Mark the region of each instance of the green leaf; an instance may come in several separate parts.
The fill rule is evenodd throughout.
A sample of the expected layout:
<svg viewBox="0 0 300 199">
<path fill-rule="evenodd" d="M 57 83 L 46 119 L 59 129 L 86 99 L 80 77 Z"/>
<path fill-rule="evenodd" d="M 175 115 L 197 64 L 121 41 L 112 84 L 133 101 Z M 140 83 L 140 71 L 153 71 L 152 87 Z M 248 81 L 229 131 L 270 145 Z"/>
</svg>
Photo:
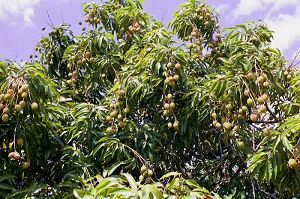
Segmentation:
<svg viewBox="0 0 300 199">
<path fill-rule="evenodd" d="M 164 198 L 161 192 L 154 186 L 150 184 L 149 184 L 145 186 L 148 186 L 150 191 L 156 199 L 164 199 Z"/>
</svg>

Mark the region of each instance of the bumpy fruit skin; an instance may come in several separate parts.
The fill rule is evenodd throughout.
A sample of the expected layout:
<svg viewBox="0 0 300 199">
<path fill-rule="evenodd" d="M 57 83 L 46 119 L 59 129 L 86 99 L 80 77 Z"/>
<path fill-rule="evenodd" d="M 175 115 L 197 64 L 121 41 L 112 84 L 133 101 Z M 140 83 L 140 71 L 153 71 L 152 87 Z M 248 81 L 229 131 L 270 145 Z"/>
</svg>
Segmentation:
<svg viewBox="0 0 300 199">
<path fill-rule="evenodd" d="M 153 175 L 153 171 L 149 169 L 148 172 L 148 176 L 152 176 Z"/>
<path fill-rule="evenodd" d="M 22 138 L 18 138 L 17 140 L 17 144 L 21 146 L 23 145 L 23 139 Z"/>
<path fill-rule="evenodd" d="M 23 91 L 28 91 L 29 87 L 28 84 L 23 84 L 21 88 Z"/>
<path fill-rule="evenodd" d="M 31 105 L 31 106 L 33 110 L 37 110 L 38 108 L 38 104 L 35 102 L 34 101 Z"/>
<path fill-rule="evenodd" d="M 265 136 L 269 136 L 270 134 L 270 129 L 266 128 L 263 130 L 263 132 Z"/>
<path fill-rule="evenodd" d="M 147 184 L 150 184 L 152 181 L 148 176 L 145 181 Z"/>
<path fill-rule="evenodd" d="M 8 156 L 9 159 L 10 157 L 10 159 L 14 157 L 15 152 L 10 152 Z"/>
<path fill-rule="evenodd" d="M 139 180 L 140 182 L 144 181 L 144 176 L 142 175 L 139 176 Z"/>
<path fill-rule="evenodd" d="M 297 164 L 296 160 L 292 158 L 290 160 L 289 158 L 288 164 L 290 167 L 295 168 Z"/>
<path fill-rule="evenodd" d="M 117 115 L 118 114 L 116 110 L 115 110 L 110 113 L 110 117 L 115 118 Z"/>
<path fill-rule="evenodd" d="M 258 103 L 260 104 L 264 104 L 264 99 L 261 97 L 260 96 L 257 100 Z"/>
<path fill-rule="evenodd" d="M 21 107 L 22 108 L 24 108 L 26 104 L 26 102 L 24 101 L 20 101 L 19 104 Z"/>
<path fill-rule="evenodd" d="M 13 158 L 17 160 L 20 159 L 21 156 L 20 155 L 18 152 L 14 152 L 14 154 Z"/>
<path fill-rule="evenodd" d="M 21 108 L 22 107 L 18 104 L 15 105 L 15 110 L 18 112 L 20 112 Z"/>
<path fill-rule="evenodd" d="M 174 130 L 175 129 L 178 129 L 179 127 L 179 122 L 177 121 L 175 121 L 173 125 Z"/>
<path fill-rule="evenodd" d="M 6 123 L 8 122 L 9 118 L 8 114 L 3 114 L 2 117 L 2 121 Z"/>
<path fill-rule="evenodd" d="M 222 127 L 223 126 L 219 123 L 217 123 L 216 126 L 216 128 L 221 129 Z"/>
<path fill-rule="evenodd" d="M 146 166 L 144 165 L 142 166 L 140 171 L 143 173 L 147 170 Z"/>
<path fill-rule="evenodd" d="M 259 117 L 255 114 L 251 114 L 250 119 L 251 121 L 256 122 L 258 118 Z"/>
<path fill-rule="evenodd" d="M 169 62 L 167 65 L 168 68 L 172 68 L 173 65 L 172 62 Z"/>
<path fill-rule="evenodd" d="M 11 100 L 12 99 L 12 95 L 10 94 L 5 94 L 4 96 L 4 100 L 7 101 Z"/>
<path fill-rule="evenodd" d="M 247 98 L 247 103 L 249 106 L 253 106 L 254 104 L 253 100 L 250 98 L 248 100 Z"/>
<path fill-rule="evenodd" d="M 175 65 L 175 69 L 178 69 L 176 70 L 180 69 L 181 66 L 180 63 L 176 63 Z"/>
<path fill-rule="evenodd" d="M 238 145 L 240 148 L 244 148 L 245 147 L 244 142 L 240 141 L 239 143 L 238 141 Z"/>
<path fill-rule="evenodd" d="M 30 165 L 30 163 L 31 162 L 27 161 L 23 163 L 22 168 L 24 169 L 28 169 Z"/>
</svg>

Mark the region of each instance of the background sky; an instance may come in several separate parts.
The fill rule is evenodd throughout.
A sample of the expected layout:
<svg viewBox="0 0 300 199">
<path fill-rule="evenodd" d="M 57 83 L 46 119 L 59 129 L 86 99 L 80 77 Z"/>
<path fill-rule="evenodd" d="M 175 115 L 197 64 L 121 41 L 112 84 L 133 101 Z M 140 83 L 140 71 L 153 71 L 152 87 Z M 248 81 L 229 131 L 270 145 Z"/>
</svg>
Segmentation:
<svg viewBox="0 0 300 199">
<path fill-rule="evenodd" d="M 77 23 L 84 20 L 81 4 L 89 0 L 0 0 L 0 59 L 9 59 L 19 61 L 22 59 L 27 60 L 30 54 L 34 54 L 34 46 L 37 42 L 39 38 L 52 29 L 48 24 L 49 20 L 48 15 L 55 26 L 59 26 L 60 24 L 65 22 L 71 24 L 71 30 L 78 36 L 81 31 L 81 27 Z M 271 30 L 275 31 L 274 38 L 272 42 L 273 46 L 279 48 L 286 59 L 292 60 L 296 52 L 300 50 L 300 30 L 299 26 L 300 20 L 300 0 L 207 0 L 207 4 L 212 5 L 219 11 L 221 28 L 229 27 L 250 20 L 256 21 L 260 20 L 264 21 Z M 166 24 L 172 18 L 172 14 L 181 3 L 185 2 L 185 0 L 145 0 L 144 9 Z M 41 31 L 42 26 L 46 26 L 46 31 Z M 101 3 L 101 0 L 94 1 Z"/>
</svg>

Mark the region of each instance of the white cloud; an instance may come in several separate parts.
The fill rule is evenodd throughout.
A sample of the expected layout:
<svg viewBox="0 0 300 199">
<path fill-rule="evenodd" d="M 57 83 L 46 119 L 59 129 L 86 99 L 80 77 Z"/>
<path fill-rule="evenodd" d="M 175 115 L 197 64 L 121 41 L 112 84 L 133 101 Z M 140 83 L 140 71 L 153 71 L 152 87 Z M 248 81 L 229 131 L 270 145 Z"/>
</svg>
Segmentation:
<svg viewBox="0 0 300 199">
<path fill-rule="evenodd" d="M 299 42 L 300 40 L 300 30 L 297 24 L 299 24 L 300 20 L 300 6 L 298 6 L 294 14 L 281 14 L 277 16 L 273 17 L 270 17 L 265 20 L 266 23 L 269 28 L 270 29 L 275 31 L 274 37 L 274 41 L 272 43 L 273 46 L 277 47 L 283 52 L 288 50 L 295 42 Z"/>
<path fill-rule="evenodd" d="M 246 16 L 255 20 L 258 19 L 262 19 L 267 24 L 268 28 L 274 31 L 274 39 L 272 42 L 272 46 L 279 48 L 283 54 L 283 55 L 290 54 L 293 49 L 300 45 L 300 29 L 297 25 L 300 21 L 300 0 L 239 0 L 233 10 L 231 14 L 232 18 L 236 23 L 240 18 L 242 16 Z M 237 22 L 241 23 L 242 21 Z"/>
<path fill-rule="evenodd" d="M 40 0 L 0 0 L 0 20 L 7 20 L 7 22 L 11 22 L 10 21 L 19 17 L 21 17 L 23 18 L 23 22 L 25 22 L 25 25 L 30 26 L 32 25 L 32 20 L 31 20 L 34 15 L 34 7 L 35 7 L 40 4 Z"/>
<path fill-rule="evenodd" d="M 256 11 L 263 9 L 263 5 L 262 5 L 260 0 L 241 0 L 237 5 L 237 7 L 233 10 L 233 14 L 234 18 L 245 15 L 249 15 Z"/>
</svg>

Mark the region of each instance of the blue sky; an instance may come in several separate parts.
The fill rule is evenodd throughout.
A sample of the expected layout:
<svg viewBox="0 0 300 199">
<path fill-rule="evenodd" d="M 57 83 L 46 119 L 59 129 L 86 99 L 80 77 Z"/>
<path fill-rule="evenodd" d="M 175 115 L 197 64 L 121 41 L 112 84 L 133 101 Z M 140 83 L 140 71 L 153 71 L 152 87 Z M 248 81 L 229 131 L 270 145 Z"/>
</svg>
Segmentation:
<svg viewBox="0 0 300 199">
<path fill-rule="evenodd" d="M 34 53 L 34 45 L 42 35 L 46 33 L 41 31 L 41 27 L 45 25 L 48 30 L 51 28 L 47 25 L 48 13 L 52 21 L 57 26 L 64 22 L 72 24 L 71 28 L 76 34 L 80 34 L 80 28 L 78 22 L 83 20 L 81 9 L 81 5 L 85 0 L 0 0 L 0 54 L 2 54 L 0 59 L 4 59 L 8 58 L 14 60 L 27 59 L 30 54 Z M 243 22 L 247 20 L 253 20 L 255 21 L 262 20 L 267 24 L 270 29 L 275 31 L 274 39 L 272 45 L 279 48 L 283 54 L 287 59 L 291 60 L 297 51 L 300 50 L 300 28 L 297 27 L 300 20 L 300 0 L 207 0 L 207 4 L 213 4 L 220 13 L 220 23 L 221 27 L 229 27 Z M 173 13 L 181 2 L 185 0 L 145 0 L 144 8 L 158 19 L 163 21 L 166 25 L 171 18 Z M 94 1 L 101 3 L 101 0 Z"/>
</svg>

